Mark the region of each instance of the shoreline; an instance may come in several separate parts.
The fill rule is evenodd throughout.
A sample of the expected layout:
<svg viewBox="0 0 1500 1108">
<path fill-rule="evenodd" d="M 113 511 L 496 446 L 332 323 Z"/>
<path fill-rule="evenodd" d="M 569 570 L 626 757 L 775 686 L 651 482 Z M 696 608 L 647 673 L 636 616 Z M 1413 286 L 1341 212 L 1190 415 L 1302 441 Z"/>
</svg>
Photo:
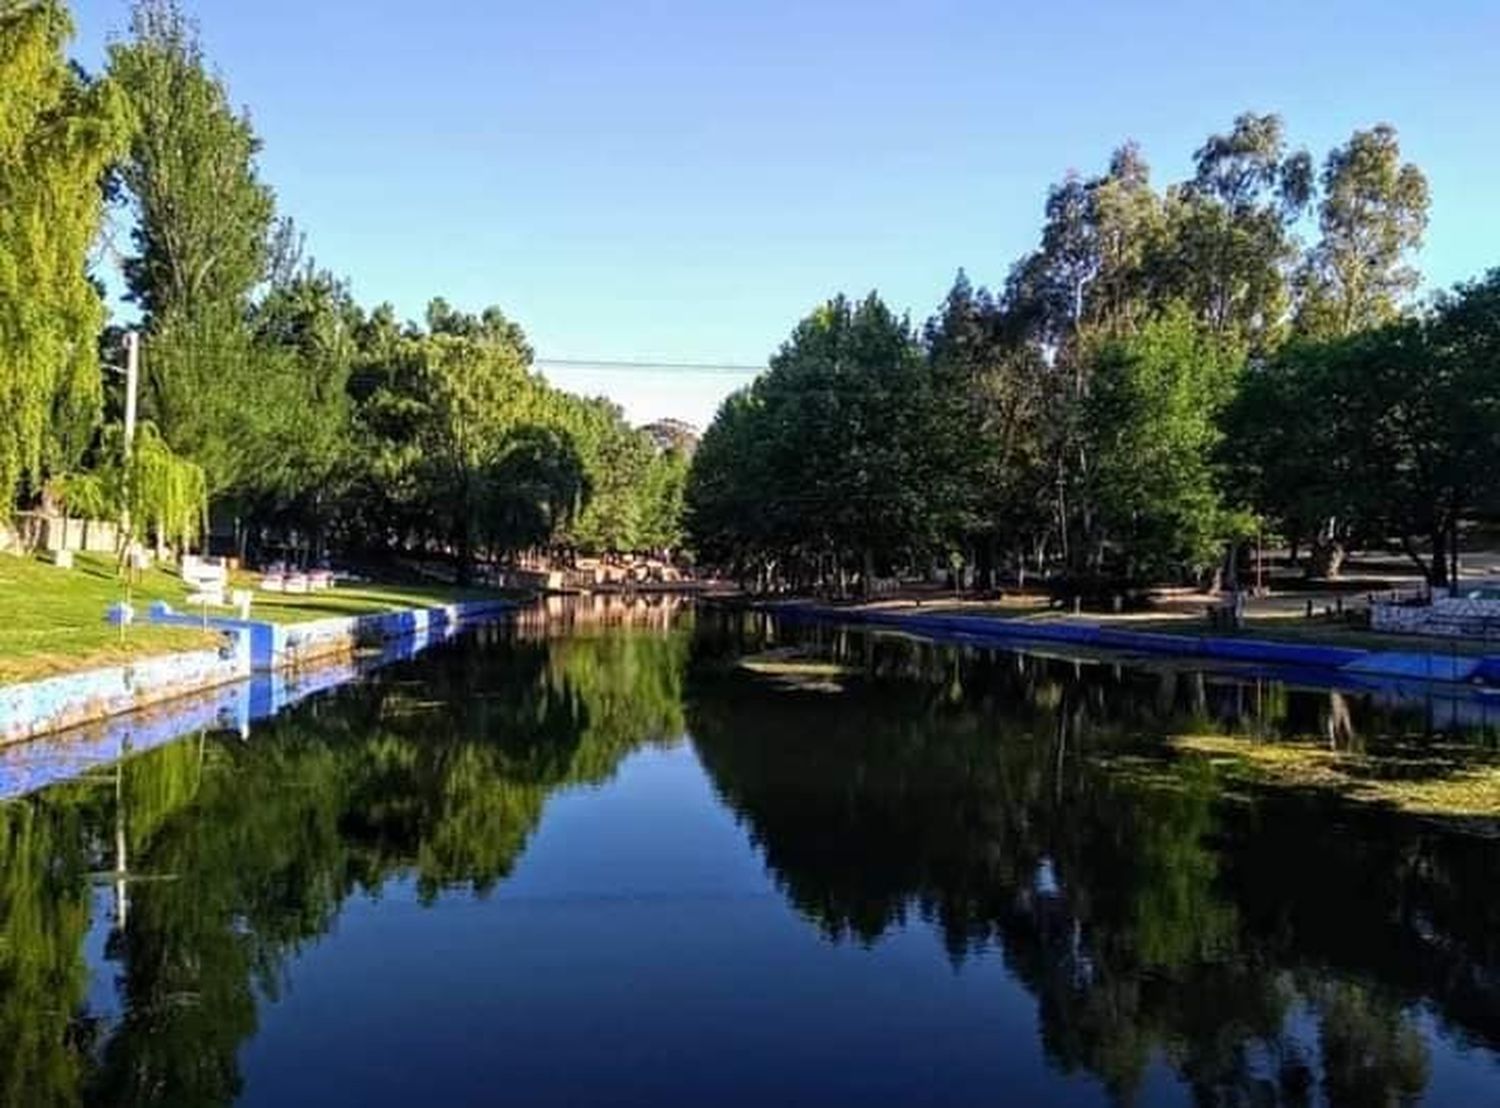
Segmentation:
<svg viewBox="0 0 1500 1108">
<path fill-rule="evenodd" d="M 1155 631 L 1133 631 L 1096 622 L 1040 622 L 985 615 L 926 614 L 917 609 L 844 608 L 811 601 L 750 602 L 752 608 L 785 617 L 901 629 L 923 635 L 1017 647 L 1053 645 L 1198 660 L 1318 670 L 1360 680 L 1396 680 L 1489 687 L 1500 686 L 1500 655 L 1475 655 L 1377 649 L 1208 634 L 1194 635 Z"/>
<path fill-rule="evenodd" d="M 111 719 L 256 678 L 273 678 L 331 657 L 352 655 L 357 648 L 413 640 L 425 644 L 468 623 L 495 617 L 518 607 L 517 600 L 494 599 L 458 602 L 425 608 L 411 608 L 290 624 L 209 616 L 205 626 L 226 636 L 222 648 L 157 655 L 126 664 L 70 672 L 43 679 L 0 686 L 0 746 L 8 746 Z M 163 603 L 153 606 L 147 616 L 150 623 L 205 627 L 202 617 L 177 613 Z"/>
</svg>

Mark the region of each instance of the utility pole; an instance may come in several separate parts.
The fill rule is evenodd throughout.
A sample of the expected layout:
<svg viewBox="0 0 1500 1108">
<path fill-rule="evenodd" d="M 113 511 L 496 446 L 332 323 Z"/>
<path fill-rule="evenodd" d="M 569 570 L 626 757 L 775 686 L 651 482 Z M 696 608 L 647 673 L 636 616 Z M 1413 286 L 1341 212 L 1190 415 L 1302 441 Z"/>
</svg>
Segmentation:
<svg viewBox="0 0 1500 1108">
<path fill-rule="evenodd" d="M 131 530 L 130 499 L 132 494 L 131 479 L 134 440 L 137 420 L 140 352 L 140 333 L 129 329 L 123 334 L 126 362 L 123 368 L 106 364 L 102 368 L 115 373 L 122 373 L 125 378 L 125 399 L 123 433 L 123 457 L 125 488 L 125 503 L 121 506 L 120 531 L 120 555 L 116 572 L 124 571 L 126 584 L 127 603 L 129 602 L 131 581 L 134 570 L 132 545 L 130 540 Z"/>
<path fill-rule="evenodd" d="M 131 330 L 125 332 L 124 338 L 125 342 L 126 364 L 125 368 L 126 384 L 124 419 L 124 452 L 128 463 L 132 452 L 137 416 L 137 401 L 139 378 L 140 338 L 139 332 Z"/>
</svg>

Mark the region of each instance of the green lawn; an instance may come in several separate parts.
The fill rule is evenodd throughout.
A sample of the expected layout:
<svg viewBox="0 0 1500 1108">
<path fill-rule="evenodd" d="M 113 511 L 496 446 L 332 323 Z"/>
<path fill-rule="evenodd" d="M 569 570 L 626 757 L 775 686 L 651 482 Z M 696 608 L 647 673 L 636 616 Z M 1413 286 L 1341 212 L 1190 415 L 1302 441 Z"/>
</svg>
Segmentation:
<svg viewBox="0 0 1500 1108">
<path fill-rule="evenodd" d="M 0 555 L 0 684 L 42 678 L 64 672 L 116 663 L 154 654 L 198 648 L 218 642 L 217 635 L 191 628 L 153 626 L 139 621 L 123 635 L 104 621 L 106 606 L 127 596 L 124 584 L 116 579 L 112 556 L 77 554 L 74 568 L 66 570 L 34 558 Z M 335 588 L 319 594 L 295 595 L 255 592 L 251 617 L 284 623 L 497 596 L 495 592 L 436 586 L 399 587 L 373 584 Z M 174 571 L 152 568 L 130 591 L 140 620 L 148 603 L 160 599 L 185 612 L 187 589 Z M 237 575 L 234 587 L 254 587 L 254 575 Z M 210 614 L 230 615 L 229 608 L 210 608 Z"/>
</svg>

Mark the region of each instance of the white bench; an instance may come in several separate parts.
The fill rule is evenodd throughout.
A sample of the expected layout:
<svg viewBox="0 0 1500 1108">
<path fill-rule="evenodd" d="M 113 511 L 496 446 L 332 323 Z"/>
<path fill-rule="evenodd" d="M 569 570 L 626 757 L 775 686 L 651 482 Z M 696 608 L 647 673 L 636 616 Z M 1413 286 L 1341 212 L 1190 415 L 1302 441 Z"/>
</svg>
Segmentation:
<svg viewBox="0 0 1500 1108">
<path fill-rule="evenodd" d="M 180 575 L 185 584 L 192 590 L 187 602 L 202 605 L 210 604 L 221 605 L 225 603 L 225 593 L 228 586 L 228 570 L 221 560 L 212 560 L 184 554 L 181 562 Z"/>
</svg>

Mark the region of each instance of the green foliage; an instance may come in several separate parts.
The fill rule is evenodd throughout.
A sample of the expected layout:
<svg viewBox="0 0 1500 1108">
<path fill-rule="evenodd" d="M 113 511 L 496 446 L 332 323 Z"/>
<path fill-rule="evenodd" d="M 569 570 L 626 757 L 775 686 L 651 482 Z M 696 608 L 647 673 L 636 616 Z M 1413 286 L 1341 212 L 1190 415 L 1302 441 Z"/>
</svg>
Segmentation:
<svg viewBox="0 0 1500 1108">
<path fill-rule="evenodd" d="M 109 48 L 109 73 L 128 99 L 135 126 L 128 157 L 119 166 L 120 179 L 140 210 L 134 238 L 138 253 L 126 262 L 129 290 L 155 328 L 184 320 L 229 327 L 248 308 L 250 292 L 266 276 L 274 208 L 271 191 L 257 177 L 254 160 L 260 145 L 245 115 L 234 111 L 223 83 L 209 72 L 195 29 L 172 0 L 137 0 L 132 13 L 131 38 Z"/>
<path fill-rule="evenodd" d="M 1408 255 L 1420 246 L 1427 222 L 1429 192 L 1426 178 L 1414 164 L 1403 164 L 1395 129 L 1384 123 L 1368 131 L 1356 131 L 1346 145 L 1329 153 L 1322 175 L 1323 196 L 1319 210 L 1320 240 L 1306 259 L 1300 278 L 1304 288 L 1298 323 L 1304 333 L 1319 336 L 1345 336 L 1393 321 L 1400 310 L 1402 299 L 1416 288 L 1420 274 L 1408 262 Z"/>
<path fill-rule="evenodd" d="M 96 519 L 121 518 L 127 522 L 127 538 L 138 541 L 154 536 L 159 541 L 186 550 L 201 536 L 208 505 L 207 482 L 201 466 L 174 453 L 152 423 L 141 424 L 127 459 L 119 430 L 112 427 L 104 437 L 100 454 L 91 470 L 60 475 L 48 487 L 70 515 Z"/>
<path fill-rule="evenodd" d="M 247 116 L 234 110 L 223 82 L 210 72 L 194 29 L 173 0 L 137 0 L 132 13 L 131 38 L 110 46 L 108 72 L 127 100 L 133 124 L 128 154 L 115 166 L 118 183 L 131 199 L 137 218 L 132 234 L 136 251 L 124 264 L 129 294 L 146 315 L 142 406 L 173 450 L 199 463 L 214 494 L 277 486 L 279 460 L 290 458 L 283 429 L 291 419 L 327 414 L 306 411 L 288 381 L 296 372 L 280 353 L 257 344 L 249 326 L 252 293 L 268 275 L 272 256 L 274 205 L 271 191 L 258 177 L 254 160 L 260 145 Z"/>
<path fill-rule="evenodd" d="M 104 317 L 103 303 L 87 275 L 87 254 L 100 227 L 102 202 L 98 178 L 126 141 L 125 111 L 114 83 L 89 79 L 70 67 L 63 50 L 72 28 L 63 4 L 51 0 L 0 9 L 0 410 L 0 516 L 8 516 L 19 494 L 37 492 L 49 476 L 75 468 L 87 448 L 99 414 L 101 391 L 96 343 Z"/>
<path fill-rule="evenodd" d="M 1003 565 L 1021 582 L 1029 566 L 1076 592 L 1101 579 L 1202 580 L 1261 514 L 1330 554 L 1357 532 L 1371 538 L 1445 534 L 1451 550 L 1458 520 L 1492 497 L 1487 480 L 1459 475 L 1489 471 L 1485 378 L 1463 376 L 1472 403 L 1450 390 L 1444 341 L 1425 336 L 1416 346 L 1393 331 L 1370 347 L 1314 346 L 1309 338 L 1354 334 L 1394 319 L 1416 279 L 1407 262 L 1425 227 L 1427 192 L 1420 170 L 1403 162 L 1392 128 L 1361 131 L 1325 159 L 1319 198 L 1311 155 L 1290 146 L 1280 116 L 1245 112 L 1196 150 L 1192 177 L 1158 192 L 1138 148 L 1127 142 L 1096 177 L 1071 173 L 1047 192 L 1039 247 L 1014 264 L 998 297 L 974 288 L 963 273 L 924 330 L 920 349 L 906 334 L 854 370 L 837 369 L 842 299 L 802 323 L 762 379 L 722 407 L 695 461 L 687 498 L 695 544 L 706 558 L 770 585 L 842 584 L 850 567 L 932 576 L 934 567 L 971 568 L 981 586 L 997 586 Z M 1315 207 L 1322 239 L 1304 252 L 1298 223 Z M 1466 446 L 1441 446 L 1443 421 Z"/>
<path fill-rule="evenodd" d="M 1213 460 L 1222 437 L 1218 424 L 1219 414 L 1232 397 L 1240 356 L 1195 321 L 1186 306 L 1177 306 L 1129 338 L 1107 341 L 1093 360 L 1092 389 L 1084 411 L 1094 465 L 1089 474 L 1103 515 L 1102 523 L 1130 563 L 1126 577 L 1198 576 L 1218 561 L 1224 541 L 1235 534 L 1235 522 L 1222 507 Z"/>
<path fill-rule="evenodd" d="M 355 325 L 358 347 L 349 381 L 353 449 L 344 470 L 342 496 L 333 508 L 347 543 L 368 548 L 449 550 L 464 572 L 479 552 L 503 556 L 530 549 L 557 547 L 596 553 L 676 546 L 686 462 L 678 451 L 660 451 L 646 433 L 628 426 L 616 404 L 557 391 L 530 368 L 531 350 L 521 329 L 493 307 L 474 317 L 435 299 L 427 314 L 428 330 L 398 328 L 391 313 L 381 308 Z"/>
<path fill-rule="evenodd" d="M 859 567 L 867 577 L 873 568 L 905 560 L 934 542 L 924 481 L 930 476 L 921 440 L 932 391 L 926 364 L 911 327 L 873 294 L 857 304 L 838 296 L 801 321 L 748 393 L 727 402 L 698 453 L 688 494 L 697 542 L 749 569 L 751 563 L 783 562 L 793 574 L 812 576 Z M 743 504 L 758 497 L 765 510 L 741 514 Z"/>
<path fill-rule="evenodd" d="M 1317 539 L 1329 528 L 1331 541 L 1396 539 L 1435 584 L 1447 584 L 1459 524 L 1478 513 L 1491 513 L 1500 503 L 1500 297 L 1500 271 L 1442 297 L 1427 317 L 1399 321 L 1348 337 L 1291 344 L 1266 364 L 1252 368 L 1228 415 L 1229 453 L 1248 495 L 1291 539 Z"/>
</svg>

